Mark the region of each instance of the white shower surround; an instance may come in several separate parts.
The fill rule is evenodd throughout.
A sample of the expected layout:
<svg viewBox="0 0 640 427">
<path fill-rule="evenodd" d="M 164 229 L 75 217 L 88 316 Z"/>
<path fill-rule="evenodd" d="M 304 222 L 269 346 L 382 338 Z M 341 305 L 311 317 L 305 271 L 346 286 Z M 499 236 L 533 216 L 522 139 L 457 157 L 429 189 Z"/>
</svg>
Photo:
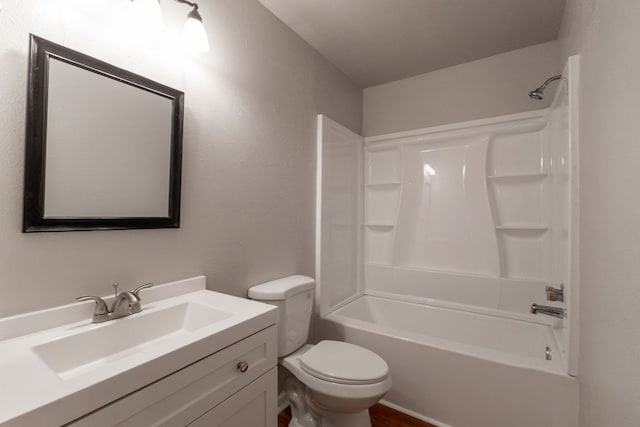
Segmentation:
<svg viewBox="0 0 640 427">
<path fill-rule="evenodd" d="M 550 109 L 367 138 L 364 160 L 356 154 L 365 140 L 327 119 L 319 118 L 317 252 L 319 338 L 343 339 L 375 350 L 389 362 L 395 384 L 384 402 L 437 425 L 504 427 L 538 425 L 541 416 L 549 426 L 568 427 L 576 426 L 577 387 L 575 378 L 577 367 L 578 235 L 577 192 L 577 57 L 571 57 Z M 569 316 L 562 320 L 528 313 L 531 302 L 549 305 L 544 294 L 545 285 L 565 284 L 565 306 Z M 429 222 L 445 227 L 453 242 L 436 241 L 432 232 L 443 231 Z M 362 263 L 348 265 L 341 261 L 344 250 L 351 251 L 350 259 L 362 259 Z M 364 178 L 349 178 L 345 171 L 359 171 L 364 166 Z M 527 351 L 508 345 L 513 340 L 528 344 Z M 447 256 L 433 252 L 428 244 L 431 239 Z M 434 207 L 426 195 L 440 197 L 440 206 Z M 547 345 L 553 356 L 552 362 L 543 358 Z M 363 216 L 357 207 L 364 193 Z M 360 233 L 364 234 L 363 257 L 360 248 Z M 349 197 L 357 203 L 340 206 Z M 435 214 L 418 216 L 430 208 Z M 449 214 L 457 203 L 460 211 Z M 339 243 L 349 241 L 348 249 Z"/>
<path fill-rule="evenodd" d="M 552 253 L 561 252 L 560 241 L 551 237 L 561 230 L 552 227 L 554 192 L 552 165 L 559 164 L 548 137 L 546 110 L 366 139 L 365 156 L 364 263 L 366 293 L 392 296 L 417 301 L 427 299 L 429 303 L 470 307 L 481 311 L 554 324 L 549 318 L 528 314 L 531 302 L 545 303 L 544 286 L 565 283 L 562 268 L 556 267 Z"/>
</svg>

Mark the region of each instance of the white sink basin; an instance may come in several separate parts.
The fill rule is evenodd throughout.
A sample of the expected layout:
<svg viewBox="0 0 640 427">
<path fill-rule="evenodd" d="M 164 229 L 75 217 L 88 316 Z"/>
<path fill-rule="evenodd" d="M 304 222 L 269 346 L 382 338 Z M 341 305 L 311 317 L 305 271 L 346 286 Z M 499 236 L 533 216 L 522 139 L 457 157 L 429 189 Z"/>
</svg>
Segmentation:
<svg viewBox="0 0 640 427">
<path fill-rule="evenodd" d="M 54 340 L 32 348 L 38 357 L 61 378 L 66 380 L 122 358 L 141 351 L 145 348 L 173 335 L 193 331 L 228 318 L 233 314 L 218 309 L 192 302 L 187 302 L 178 305 L 162 308 L 156 311 L 144 312 L 96 325 L 95 327 L 77 334 Z"/>
</svg>

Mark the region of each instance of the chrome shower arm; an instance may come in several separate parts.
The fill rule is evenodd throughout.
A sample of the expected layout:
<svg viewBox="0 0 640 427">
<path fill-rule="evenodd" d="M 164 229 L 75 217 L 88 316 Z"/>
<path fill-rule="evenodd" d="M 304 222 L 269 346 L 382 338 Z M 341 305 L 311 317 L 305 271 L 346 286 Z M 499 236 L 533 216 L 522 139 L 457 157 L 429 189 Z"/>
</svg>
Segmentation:
<svg viewBox="0 0 640 427">
<path fill-rule="evenodd" d="M 553 81 L 562 79 L 563 75 L 555 75 L 557 76 L 553 76 L 546 80 L 538 89 L 539 90 L 543 90 Z"/>
</svg>

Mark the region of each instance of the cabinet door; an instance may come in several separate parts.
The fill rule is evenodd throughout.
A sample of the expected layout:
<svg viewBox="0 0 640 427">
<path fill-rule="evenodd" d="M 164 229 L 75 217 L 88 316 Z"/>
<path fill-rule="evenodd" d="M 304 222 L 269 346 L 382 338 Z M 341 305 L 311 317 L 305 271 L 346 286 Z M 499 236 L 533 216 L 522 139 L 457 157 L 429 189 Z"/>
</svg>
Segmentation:
<svg viewBox="0 0 640 427">
<path fill-rule="evenodd" d="M 193 427 L 277 427 L 277 366 L 214 408 L 209 411 L 189 425 Z"/>
</svg>

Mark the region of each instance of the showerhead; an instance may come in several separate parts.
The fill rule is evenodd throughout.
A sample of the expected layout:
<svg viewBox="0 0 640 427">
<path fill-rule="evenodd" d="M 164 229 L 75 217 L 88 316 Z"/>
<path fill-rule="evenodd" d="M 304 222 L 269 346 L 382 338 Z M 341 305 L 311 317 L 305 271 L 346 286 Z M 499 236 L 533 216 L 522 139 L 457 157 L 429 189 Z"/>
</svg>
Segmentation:
<svg viewBox="0 0 640 427">
<path fill-rule="evenodd" d="M 536 100 L 543 100 L 544 98 L 544 91 L 547 86 L 547 85 L 553 81 L 561 79 L 564 76 L 560 75 L 556 75 L 546 80 L 542 85 L 535 89 L 529 92 L 529 97 Z"/>
<path fill-rule="evenodd" d="M 536 100 L 540 100 L 544 99 L 544 89 L 539 87 L 529 92 L 529 97 Z"/>
</svg>

